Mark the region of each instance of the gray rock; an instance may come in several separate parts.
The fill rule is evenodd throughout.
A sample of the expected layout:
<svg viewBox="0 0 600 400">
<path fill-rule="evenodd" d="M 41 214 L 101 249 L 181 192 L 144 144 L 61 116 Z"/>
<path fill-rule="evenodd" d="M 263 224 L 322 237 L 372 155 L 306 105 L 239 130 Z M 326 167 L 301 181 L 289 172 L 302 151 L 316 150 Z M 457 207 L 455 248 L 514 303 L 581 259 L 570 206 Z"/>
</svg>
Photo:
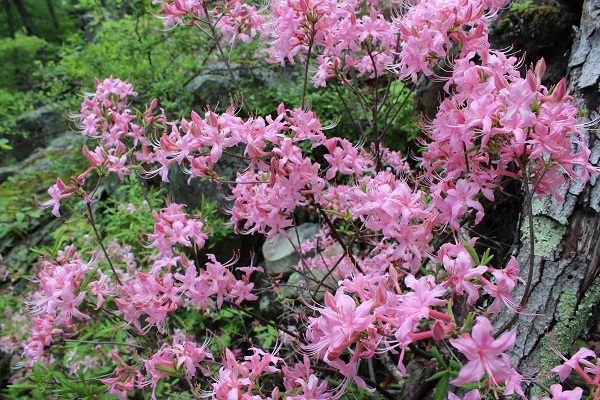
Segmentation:
<svg viewBox="0 0 600 400">
<path fill-rule="evenodd" d="M 169 197 L 173 197 L 177 203 L 186 204 L 188 211 L 192 210 L 201 206 L 203 198 L 209 201 L 217 202 L 220 209 L 231 207 L 231 203 L 224 199 L 231 194 L 228 183 L 222 184 L 196 178 L 188 182 L 190 175 L 185 173 L 174 164 L 169 170 L 169 183 L 162 182 L 161 185 L 166 191 Z M 247 167 L 244 162 L 234 157 L 224 155 L 215 166 L 215 171 L 220 177 L 229 181 L 235 181 L 237 171 Z"/>
<path fill-rule="evenodd" d="M 69 130 L 68 120 L 64 110 L 49 105 L 26 112 L 18 117 L 16 123 L 16 130 L 24 134 L 12 137 L 10 144 L 14 150 L 10 153 L 18 161 L 24 160 L 31 155 L 34 151 L 47 146 L 52 140 L 65 132 Z"/>
<path fill-rule="evenodd" d="M 221 68 L 215 67 L 210 69 L 201 75 L 195 78 L 187 85 L 186 90 L 194 94 L 194 108 L 204 108 L 208 105 L 213 111 L 216 107 L 218 111 L 224 111 L 230 105 L 230 96 L 235 94 L 235 88 L 224 66 Z M 195 110 L 198 112 L 201 110 Z"/>
<path fill-rule="evenodd" d="M 269 92 L 269 88 L 273 88 L 278 91 L 284 91 L 288 88 L 297 86 L 297 80 L 301 75 L 301 70 L 296 66 L 290 66 L 274 69 L 263 63 L 251 64 L 234 64 L 230 66 L 236 80 L 245 94 L 246 98 L 253 97 L 259 98 L 259 103 L 252 103 L 249 107 L 258 107 L 261 99 Z M 186 86 L 186 90 L 194 95 L 193 108 L 198 112 L 207 107 L 218 112 L 223 112 L 230 106 L 232 98 L 241 104 L 240 96 L 230 76 L 229 72 L 224 64 L 216 64 L 210 66 L 200 75 L 195 78 Z M 278 103 L 274 103 L 273 110 L 274 112 Z"/>
<path fill-rule="evenodd" d="M 265 260 L 264 265 L 266 273 L 270 275 L 289 274 L 293 271 L 292 267 L 296 266 L 300 259 L 299 254 L 295 251 L 294 247 L 298 247 L 298 242 L 295 229 L 290 227 L 286 232 L 291 236 L 291 240 L 286 238 L 280 234 L 276 235 L 272 240 L 265 242 L 262 248 L 263 254 Z M 314 237 L 320 231 L 320 225 L 311 223 L 305 223 L 297 227 L 300 244 Z"/>
</svg>

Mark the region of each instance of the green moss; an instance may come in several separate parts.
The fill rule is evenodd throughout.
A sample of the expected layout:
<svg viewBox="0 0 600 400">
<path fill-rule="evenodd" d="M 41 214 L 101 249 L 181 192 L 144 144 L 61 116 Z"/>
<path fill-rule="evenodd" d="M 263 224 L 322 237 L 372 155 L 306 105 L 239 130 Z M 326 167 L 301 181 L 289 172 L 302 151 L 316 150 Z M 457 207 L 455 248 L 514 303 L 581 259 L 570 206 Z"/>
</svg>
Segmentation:
<svg viewBox="0 0 600 400">
<path fill-rule="evenodd" d="M 530 7 L 520 10 L 520 15 L 529 25 L 533 29 L 541 33 L 554 29 L 551 27 L 562 26 L 569 23 L 569 19 L 571 16 L 559 7 L 552 5 L 540 5 L 538 6 Z"/>
<path fill-rule="evenodd" d="M 511 44 L 516 48 L 527 49 L 528 60 L 535 63 L 540 57 L 553 58 L 558 57 L 566 51 L 569 42 L 568 38 L 573 34 L 572 26 L 578 22 L 577 16 L 570 12 L 568 7 L 554 4 L 540 5 L 535 5 L 528 1 L 521 1 L 514 4 L 508 12 L 502 14 L 495 23 L 494 34 L 502 43 Z"/>
<path fill-rule="evenodd" d="M 561 224 L 550 218 L 545 216 L 534 216 L 533 219 L 535 254 L 537 256 L 550 256 L 558 247 L 566 231 L 566 226 Z M 528 219 L 525 218 L 521 227 L 522 233 L 522 239 L 525 243 L 529 241 L 529 228 Z"/>
<path fill-rule="evenodd" d="M 552 332 L 547 334 L 540 351 L 540 361 L 542 370 L 539 377 L 545 377 L 549 370 L 562 363 L 561 358 L 551 349 L 549 344 L 551 340 L 556 348 L 564 355 L 568 357 L 570 348 L 577 338 L 585 332 L 588 320 L 591 315 L 592 307 L 600 301 L 600 287 L 595 287 L 586 293 L 581 303 L 577 305 L 577 293 L 574 289 L 566 288 L 560 293 L 556 311 L 557 322 Z M 551 383 L 549 380 L 544 383 Z"/>
<path fill-rule="evenodd" d="M 34 201 L 34 195 L 39 196 L 41 201 L 47 200 L 48 196 L 46 192 L 48 188 L 56 182 L 56 178 L 60 177 L 66 182 L 71 175 L 76 175 L 85 170 L 87 161 L 79 151 L 79 139 L 64 142 L 63 146 L 51 148 L 30 158 L 19 165 L 19 171 L 0 184 L 0 230 L 0 250 L 10 248 L 17 239 L 26 237 L 34 228 L 40 224 L 41 218 L 47 212 L 38 208 Z"/>
</svg>

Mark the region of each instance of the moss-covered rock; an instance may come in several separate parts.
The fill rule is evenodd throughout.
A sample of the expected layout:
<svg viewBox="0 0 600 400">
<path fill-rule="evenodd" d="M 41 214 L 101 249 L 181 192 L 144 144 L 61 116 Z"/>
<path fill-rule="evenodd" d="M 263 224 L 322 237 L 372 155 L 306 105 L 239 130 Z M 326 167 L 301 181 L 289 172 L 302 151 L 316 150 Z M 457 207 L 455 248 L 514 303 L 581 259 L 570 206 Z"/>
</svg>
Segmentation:
<svg viewBox="0 0 600 400">
<path fill-rule="evenodd" d="M 566 69 L 569 49 L 575 34 L 573 26 L 578 24 L 580 16 L 573 12 L 569 6 L 547 1 L 539 4 L 530 4 L 524 7 L 514 7 L 502 13 L 493 25 L 490 35 L 491 48 L 502 48 L 511 47 L 518 51 L 524 51 L 525 66 L 529 66 L 544 56 L 547 66 L 547 70 L 544 80 L 544 84 L 554 84 L 564 76 Z"/>
</svg>

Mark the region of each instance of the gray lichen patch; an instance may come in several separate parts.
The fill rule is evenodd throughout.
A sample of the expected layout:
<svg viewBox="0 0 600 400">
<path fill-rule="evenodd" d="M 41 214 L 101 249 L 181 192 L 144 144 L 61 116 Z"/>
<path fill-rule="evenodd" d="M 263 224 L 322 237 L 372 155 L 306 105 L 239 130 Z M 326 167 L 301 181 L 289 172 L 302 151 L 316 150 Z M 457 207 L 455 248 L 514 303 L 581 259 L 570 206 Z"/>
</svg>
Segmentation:
<svg viewBox="0 0 600 400">
<path fill-rule="evenodd" d="M 536 256 L 550 257 L 558 247 L 566 231 L 566 226 L 548 217 L 539 215 L 533 217 L 533 224 L 535 252 Z M 530 240 L 528 219 L 525 218 L 521 227 L 523 242 L 529 242 Z"/>
<path fill-rule="evenodd" d="M 553 196 L 548 195 L 544 199 L 534 198 L 532 205 L 532 211 L 535 219 L 536 216 L 544 216 L 558 222 L 559 224 L 566 225 L 568 224 L 568 220 L 574 209 L 576 204 L 576 194 L 572 196 L 568 195 L 567 187 L 561 188 L 560 193 L 564 198 L 564 202 L 560 202 Z"/>
<path fill-rule="evenodd" d="M 540 363 L 542 370 L 541 376 L 545 376 L 553 368 L 562 363 L 560 357 L 555 351 L 551 349 L 550 344 L 552 342 L 555 348 L 565 356 L 570 357 L 569 350 L 573 351 L 572 344 L 585 333 L 587 324 L 589 319 L 592 315 L 592 309 L 597 304 L 600 299 L 600 287 L 596 285 L 585 294 L 582 302 L 578 305 L 578 295 L 576 291 L 567 287 L 560 293 L 555 315 L 556 323 L 551 332 L 546 335 L 540 351 Z M 553 376 L 552 382 L 557 382 L 556 376 Z"/>
</svg>

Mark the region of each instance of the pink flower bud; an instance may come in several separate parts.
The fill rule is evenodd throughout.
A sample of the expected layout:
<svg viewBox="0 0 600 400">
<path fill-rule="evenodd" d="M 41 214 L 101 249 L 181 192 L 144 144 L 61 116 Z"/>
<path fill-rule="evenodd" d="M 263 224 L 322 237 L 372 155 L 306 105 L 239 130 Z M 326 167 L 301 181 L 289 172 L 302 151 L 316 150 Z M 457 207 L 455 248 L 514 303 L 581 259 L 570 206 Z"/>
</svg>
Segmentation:
<svg viewBox="0 0 600 400">
<path fill-rule="evenodd" d="M 439 320 L 436 320 L 434 324 L 432 329 L 433 337 L 436 340 L 442 340 L 445 338 L 446 334 L 446 328 L 443 322 Z"/>
</svg>

